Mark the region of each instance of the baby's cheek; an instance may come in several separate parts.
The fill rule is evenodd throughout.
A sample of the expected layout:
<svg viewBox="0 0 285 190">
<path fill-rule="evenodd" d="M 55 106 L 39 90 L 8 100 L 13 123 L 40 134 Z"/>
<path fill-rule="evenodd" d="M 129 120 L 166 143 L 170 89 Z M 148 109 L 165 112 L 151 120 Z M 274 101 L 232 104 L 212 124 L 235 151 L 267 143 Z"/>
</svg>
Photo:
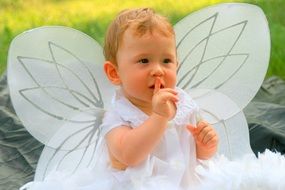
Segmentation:
<svg viewBox="0 0 285 190">
<path fill-rule="evenodd" d="M 168 81 L 170 89 L 171 88 L 175 88 L 177 80 L 176 73 L 177 72 L 173 73 L 170 73 L 167 78 L 169 79 L 167 79 Z"/>
</svg>

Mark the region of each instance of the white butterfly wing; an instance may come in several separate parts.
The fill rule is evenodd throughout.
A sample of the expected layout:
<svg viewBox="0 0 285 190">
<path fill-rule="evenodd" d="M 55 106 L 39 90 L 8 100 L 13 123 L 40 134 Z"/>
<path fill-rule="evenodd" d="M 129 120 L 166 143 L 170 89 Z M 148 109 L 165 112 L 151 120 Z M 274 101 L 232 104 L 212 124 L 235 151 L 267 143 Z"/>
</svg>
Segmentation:
<svg viewBox="0 0 285 190">
<path fill-rule="evenodd" d="M 102 154 L 101 149 L 97 148 L 100 142 L 101 138 L 98 138 L 100 134 L 100 128 L 93 127 L 99 125 L 103 116 L 96 121 L 99 122 L 93 125 L 95 126 L 89 126 L 88 130 L 84 129 L 86 132 L 83 133 L 77 130 L 66 138 L 61 138 L 65 140 L 60 142 L 63 146 L 67 145 L 73 148 L 65 149 L 63 147 L 53 148 L 45 146 L 41 154 L 36 170 L 35 181 L 41 181 L 45 179 L 50 173 L 52 176 L 52 172 L 59 171 L 65 175 L 73 175 L 74 173 L 87 168 L 92 169 L 95 165 L 98 157 Z M 59 136 L 55 136 L 53 140 L 58 141 Z M 85 142 L 86 146 L 82 147 L 81 144 Z M 98 117 L 102 113 L 98 112 L 96 114 Z M 76 137 L 72 136 L 76 134 Z M 69 128 L 66 129 L 69 130 Z"/>
<path fill-rule="evenodd" d="M 104 110 L 110 106 L 112 94 L 114 93 L 114 88 L 105 77 L 103 70 L 103 64 L 104 60 L 101 45 L 85 34 L 71 28 L 56 26 L 38 28 L 25 32 L 16 37 L 12 42 L 9 50 L 8 63 L 8 80 L 12 102 L 18 116 L 26 128 L 33 136 L 46 145 L 42 153 L 37 166 L 35 180 L 42 180 L 52 171 L 63 171 L 67 174 L 71 174 L 81 168 L 87 168 L 92 167 L 93 160 L 100 133 L 99 127 L 102 121 Z"/>
<path fill-rule="evenodd" d="M 255 95 L 262 83 L 267 70 L 270 53 L 270 38 L 267 20 L 261 9 L 256 6 L 247 4 L 227 3 L 229 4 L 221 4 L 203 9 L 187 16 L 175 25 L 175 30 L 177 38 L 177 49 L 180 63 L 178 74 L 178 86 L 186 89 L 199 88 L 214 89 L 228 96 L 242 109 L 244 108 Z"/>
<path fill-rule="evenodd" d="M 220 136 L 220 153 L 226 154 L 231 158 L 235 158 L 245 153 L 250 152 L 249 139 L 247 124 L 242 110 L 255 95 L 261 85 L 267 70 L 270 54 L 270 38 L 267 20 L 261 9 L 253 5 L 236 3 L 226 3 L 205 8 L 187 16 L 175 25 L 175 29 L 177 40 L 177 50 L 180 63 L 178 71 L 178 86 L 186 90 L 197 101 L 201 108 L 203 117 L 215 126 Z"/>
<path fill-rule="evenodd" d="M 94 112 L 104 112 L 104 108 L 109 106 L 113 90 L 111 85 L 104 76 L 102 67 L 104 59 L 101 46 L 91 38 L 85 34 L 76 30 L 65 27 L 54 26 L 52 27 L 44 27 L 38 28 L 22 33 L 13 40 L 10 47 L 8 59 L 8 80 L 12 102 L 16 112 L 26 128 L 33 136 L 46 145 L 54 148 L 73 149 L 73 144 L 62 146 L 61 140 L 55 141 L 57 135 L 58 139 L 67 138 L 77 130 L 84 134 L 88 133 L 88 129 L 94 127 L 94 124 L 98 119 Z M 83 143 L 80 147 L 88 146 L 88 143 Z"/>
</svg>

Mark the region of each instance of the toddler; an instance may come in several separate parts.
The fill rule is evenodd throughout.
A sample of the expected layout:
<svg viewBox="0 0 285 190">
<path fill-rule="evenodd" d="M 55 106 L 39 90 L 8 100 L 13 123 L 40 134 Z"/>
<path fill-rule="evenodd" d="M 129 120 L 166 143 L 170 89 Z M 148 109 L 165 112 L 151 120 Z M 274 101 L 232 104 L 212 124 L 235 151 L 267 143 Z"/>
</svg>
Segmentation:
<svg viewBox="0 0 285 190">
<path fill-rule="evenodd" d="M 172 26 L 166 18 L 155 13 L 151 8 L 140 8 L 122 11 L 110 25 L 106 34 L 104 50 L 105 58 L 104 71 L 111 83 L 118 86 L 113 101 L 113 109 L 106 112 L 101 126 L 103 142 L 106 148 L 109 162 L 108 172 L 113 176 L 118 186 L 123 186 L 132 189 L 161 189 L 188 189 L 196 181 L 195 170 L 199 160 L 208 160 L 216 153 L 218 141 L 217 135 L 211 125 L 204 121 L 196 121 L 198 107 L 187 93 L 176 87 L 176 75 L 178 64 L 174 31 Z"/>
</svg>

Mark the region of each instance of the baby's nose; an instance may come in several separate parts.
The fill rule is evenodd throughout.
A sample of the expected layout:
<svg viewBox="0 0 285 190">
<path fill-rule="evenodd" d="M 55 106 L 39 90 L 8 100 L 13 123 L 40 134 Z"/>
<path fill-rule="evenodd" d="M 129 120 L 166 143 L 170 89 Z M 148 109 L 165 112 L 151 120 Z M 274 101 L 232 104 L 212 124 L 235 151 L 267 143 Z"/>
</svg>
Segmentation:
<svg viewBox="0 0 285 190">
<path fill-rule="evenodd" d="M 151 74 L 154 76 L 162 76 L 163 74 L 163 69 L 160 64 L 155 64 L 157 65 L 153 66 Z"/>
</svg>

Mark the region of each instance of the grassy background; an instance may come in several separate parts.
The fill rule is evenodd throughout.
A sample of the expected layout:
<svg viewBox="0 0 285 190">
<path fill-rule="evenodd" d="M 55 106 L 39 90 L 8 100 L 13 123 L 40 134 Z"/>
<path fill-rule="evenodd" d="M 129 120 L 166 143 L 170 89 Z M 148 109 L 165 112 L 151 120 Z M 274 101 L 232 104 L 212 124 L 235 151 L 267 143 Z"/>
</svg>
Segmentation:
<svg viewBox="0 0 285 190">
<path fill-rule="evenodd" d="M 225 0 L 201 0 L 197 1 L 191 0 L 155 0 L 151 1 L 145 0 L 95 0 L 0 0 L 0 74 L 6 69 L 7 55 L 10 42 L 15 36 L 24 31 L 33 28 L 45 25 L 63 25 L 73 27 L 86 33 L 102 44 L 105 31 L 109 23 L 119 11 L 126 8 L 147 6 L 153 8 L 158 12 L 170 18 L 171 22 L 174 24 L 182 18 L 192 12 L 203 7 L 221 2 L 233 2 Z M 267 76 L 277 75 L 285 79 L 285 50 L 283 45 L 285 42 L 285 4 L 284 0 L 238 0 L 237 2 L 247 2 L 256 4 L 263 9 L 268 19 L 271 33 L 272 44 L 270 65 L 268 71 Z"/>
</svg>

